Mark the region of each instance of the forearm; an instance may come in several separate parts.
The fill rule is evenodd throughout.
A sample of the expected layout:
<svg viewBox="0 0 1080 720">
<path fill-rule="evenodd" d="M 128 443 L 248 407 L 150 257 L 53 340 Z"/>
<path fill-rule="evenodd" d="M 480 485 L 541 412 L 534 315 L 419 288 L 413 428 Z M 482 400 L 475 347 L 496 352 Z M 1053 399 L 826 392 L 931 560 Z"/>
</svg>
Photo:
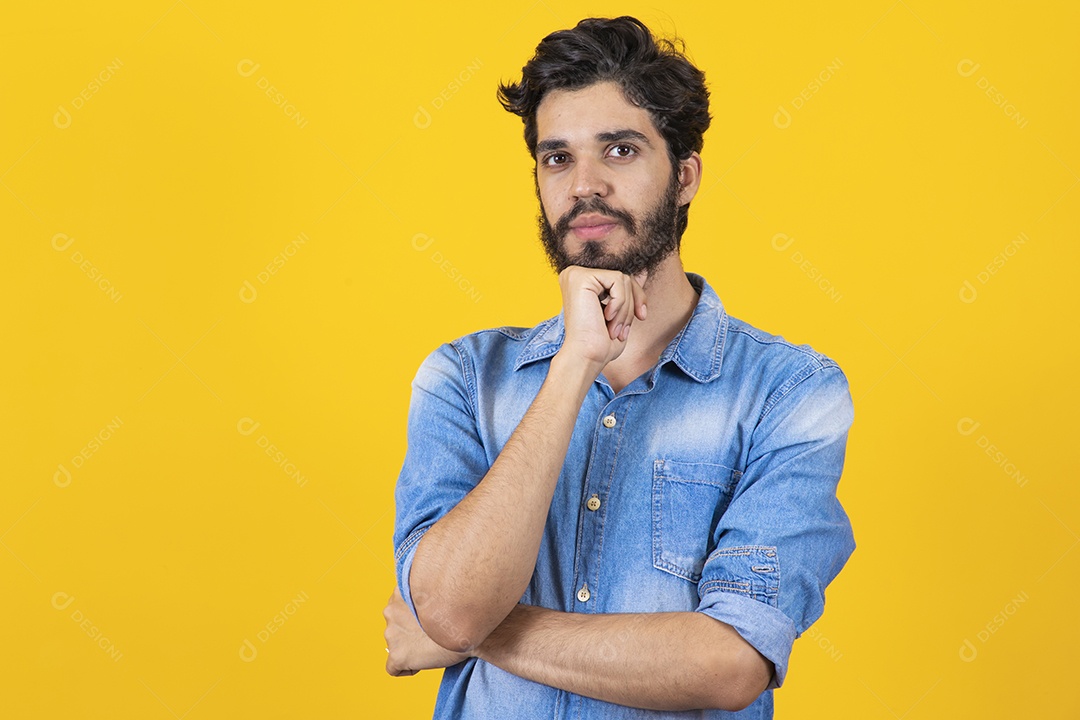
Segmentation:
<svg viewBox="0 0 1080 720">
<path fill-rule="evenodd" d="M 697 612 L 610 614 L 564 613 L 521 604 L 490 634 L 474 655 L 520 677 L 593 698 L 633 707 L 660 710 L 683 710 L 709 708 L 736 710 L 746 706 L 767 687 L 773 667 L 730 626 Z"/>
<path fill-rule="evenodd" d="M 532 575 L 550 505 L 581 404 L 598 371 L 581 362 L 566 361 L 554 358 L 543 386 L 495 462 L 480 483 L 426 533 L 417 546 L 409 580 L 413 602 L 424 629 L 439 645 L 462 652 L 476 646 L 504 619 L 520 599 Z"/>
</svg>

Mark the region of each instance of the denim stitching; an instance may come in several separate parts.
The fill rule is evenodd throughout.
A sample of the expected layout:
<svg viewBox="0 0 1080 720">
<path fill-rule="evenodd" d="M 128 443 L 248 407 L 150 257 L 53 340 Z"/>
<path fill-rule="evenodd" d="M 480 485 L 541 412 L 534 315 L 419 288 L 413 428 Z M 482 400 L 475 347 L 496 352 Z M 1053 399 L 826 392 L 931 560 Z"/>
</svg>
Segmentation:
<svg viewBox="0 0 1080 720">
<path fill-rule="evenodd" d="M 812 363 L 804 366 L 792 375 L 769 396 L 764 405 L 760 416 L 758 420 L 759 425 L 772 408 L 790 394 L 793 389 L 810 377 L 823 368 L 818 362 L 817 367 Z"/>
<path fill-rule="evenodd" d="M 406 539 L 402 543 L 395 554 L 395 562 L 399 561 L 412 547 L 417 544 L 431 526 L 426 526 L 414 529 Z"/>
<path fill-rule="evenodd" d="M 475 375 L 472 368 L 471 358 L 466 358 L 467 354 L 456 340 L 452 345 L 457 353 L 459 358 L 459 362 L 464 382 L 467 390 L 470 409 L 474 419 L 480 418 L 479 406 L 475 382 Z"/>
<path fill-rule="evenodd" d="M 713 578 L 701 584 L 699 591 L 702 597 L 712 591 L 732 592 L 747 595 L 772 607 L 778 607 L 780 576 L 780 565 L 776 546 L 736 546 L 717 550 L 709 557 L 709 561 L 722 557 L 737 557 L 748 558 L 740 567 L 748 570 L 755 575 L 772 575 L 769 579 L 755 578 L 743 581 L 726 578 Z M 763 566 L 755 565 L 752 556 L 763 556 L 758 562 L 768 563 L 769 571 L 754 570 Z"/>
<path fill-rule="evenodd" d="M 623 431 L 626 426 L 625 419 L 635 398 L 630 396 L 623 405 L 623 412 L 624 421 L 618 425 L 618 436 L 616 440 L 615 451 L 607 481 L 606 490 L 602 491 L 606 497 L 601 509 L 605 511 L 599 519 L 600 525 L 597 535 L 596 562 L 594 577 L 594 587 L 599 590 L 600 569 L 602 565 L 602 557 L 604 534 L 606 526 L 607 509 L 610 498 L 610 489 L 614 480 L 615 470 L 622 446 Z"/>
<path fill-rule="evenodd" d="M 654 463 L 653 492 L 653 565 L 657 568 L 694 583 L 700 582 L 703 574 L 675 564 L 663 557 L 664 549 L 663 535 L 662 531 L 665 482 L 681 482 L 685 484 L 694 484 L 715 489 L 723 496 L 729 496 L 729 502 L 735 486 L 737 477 L 742 477 L 740 472 L 728 466 L 712 463 L 689 463 L 665 459 L 656 459 Z M 668 471 L 668 462 L 674 465 L 705 465 L 722 469 L 730 472 L 724 484 L 698 481 L 683 478 Z M 708 559 L 702 563 L 703 569 Z"/>
</svg>

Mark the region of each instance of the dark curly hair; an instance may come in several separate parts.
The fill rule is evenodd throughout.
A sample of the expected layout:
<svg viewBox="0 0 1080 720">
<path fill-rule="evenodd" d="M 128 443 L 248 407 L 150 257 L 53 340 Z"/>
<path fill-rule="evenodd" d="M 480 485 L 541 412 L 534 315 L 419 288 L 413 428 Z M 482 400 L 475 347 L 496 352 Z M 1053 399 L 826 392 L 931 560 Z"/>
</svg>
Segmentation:
<svg viewBox="0 0 1080 720">
<path fill-rule="evenodd" d="M 704 74 L 687 59 L 683 41 L 656 38 L 642 22 L 630 16 L 614 18 L 584 18 L 572 29 L 552 32 L 539 43 L 534 55 L 522 69 L 522 82 L 498 85 L 498 99 L 506 110 L 523 118 L 524 136 L 530 155 L 535 156 L 538 139 L 536 111 L 546 93 L 553 89 L 576 90 L 604 81 L 617 82 L 629 102 L 648 111 L 658 131 L 665 140 L 674 173 L 678 173 L 678 161 L 688 159 L 692 152 L 702 152 L 704 133 L 710 125 L 709 97 Z M 688 204 L 679 209 L 677 236 L 681 238 L 687 224 Z"/>
</svg>

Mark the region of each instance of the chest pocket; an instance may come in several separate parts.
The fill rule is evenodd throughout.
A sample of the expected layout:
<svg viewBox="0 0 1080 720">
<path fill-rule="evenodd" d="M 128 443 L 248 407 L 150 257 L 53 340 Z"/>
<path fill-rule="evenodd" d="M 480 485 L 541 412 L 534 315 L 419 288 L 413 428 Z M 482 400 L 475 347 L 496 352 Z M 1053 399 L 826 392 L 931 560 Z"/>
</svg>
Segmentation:
<svg viewBox="0 0 1080 720">
<path fill-rule="evenodd" d="M 713 535 L 720 519 L 729 503 L 741 473 L 724 465 L 705 463 L 691 463 L 659 459 L 654 462 L 652 498 L 653 563 L 656 568 L 696 583 L 700 580 L 704 562 L 713 548 Z"/>
</svg>

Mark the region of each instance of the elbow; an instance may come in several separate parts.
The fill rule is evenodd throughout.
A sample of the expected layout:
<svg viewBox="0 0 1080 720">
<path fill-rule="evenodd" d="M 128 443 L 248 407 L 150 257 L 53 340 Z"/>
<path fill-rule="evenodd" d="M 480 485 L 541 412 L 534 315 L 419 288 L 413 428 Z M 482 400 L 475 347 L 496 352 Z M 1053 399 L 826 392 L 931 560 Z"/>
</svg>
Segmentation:
<svg viewBox="0 0 1080 720">
<path fill-rule="evenodd" d="M 426 602 L 414 597 L 414 603 L 422 630 L 435 643 L 447 650 L 458 653 L 472 653 L 486 637 L 487 633 L 470 622 L 469 614 L 437 602 L 431 602 L 429 597 L 425 597 Z"/>
<path fill-rule="evenodd" d="M 745 709 L 755 702 L 769 685 L 773 674 L 773 664 L 748 644 L 733 653 L 714 659 L 713 672 L 707 674 L 711 679 L 710 686 L 707 690 L 709 707 L 730 712 L 737 712 Z"/>
<path fill-rule="evenodd" d="M 426 537 L 421 539 L 410 573 L 410 587 L 411 599 L 422 630 L 435 643 L 447 650 L 458 653 L 472 653 L 486 638 L 495 626 L 485 624 L 488 619 L 484 612 L 490 608 L 478 606 L 477 602 L 461 591 L 461 587 L 437 565 L 431 567 L 420 553 Z"/>
<path fill-rule="evenodd" d="M 760 692 L 756 694 L 738 693 L 729 689 L 724 695 L 713 707 L 717 709 L 729 712 L 738 712 L 747 708 L 760 696 Z"/>
<path fill-rule="evenodd" d="M 452 622 L 436 618 L 433 622 L 423 626 L 430 639 L 445 649 L 456 653 L 473 654 L 485 638 L 473 630 Z"/>
</svg>

